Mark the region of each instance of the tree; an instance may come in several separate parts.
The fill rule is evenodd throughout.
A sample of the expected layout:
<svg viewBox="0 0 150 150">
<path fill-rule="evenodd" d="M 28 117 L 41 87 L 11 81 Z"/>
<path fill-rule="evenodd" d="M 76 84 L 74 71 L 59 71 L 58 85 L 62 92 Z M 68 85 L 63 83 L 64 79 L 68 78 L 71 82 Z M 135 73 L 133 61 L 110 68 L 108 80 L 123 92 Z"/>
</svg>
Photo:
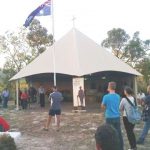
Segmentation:
<svg viewBox="0 0 150 150">
<path fill-rule="evenodd" d="M 27 32 L 25 28 L 19 28 L 17 32 L 7 31 L 4 36 L 0 36 L 0 40 L 1 52 L 6 58 L 6 60 L 3 68 L 2 71 L 5 76 L 1 77 L 2 78 L 1 87 L 7 87 L 5 86 L 11 87 L 11 83 L 7 81 L 14 75 L 30 62 L 30 61 L 32 57 L 31 50 L 27 42 L 26 41 Z"/>
<path fill-rule="evenodd" d="M 137 63 L 143 59 L 147 56 L 147 51 L 149 51 L 150 49 L 150 40 L 142 41 L 139 37 L 139 33 L 138 31 L 134 33 L 132 38 L 131 40 L 129 36 L 125 31 L 125 30 L 119 28 L 115 29 L 115 28 L 107 32 L 108 37 L 106 39 L 102 41 L 101 45 L 104 47 L 109 48 L 111 49 L 113 54 L 117 57 L 121 59 L 129 64 L 133 66 Z"/>
<path fill-rule="evenodd" d="M 23 27 L 14 32 L 11 31 L 7 31 L 4 36 L 0 36 L 0 43 L 1 49 L 0 53 L 2 53 L 5 55 L 6 59 L 6 61 L 3 70 L 6 74 L 7 72 L 7 78 L 9 78 L 11 77 L 19 71 L 25 66 L 38 56 L 41 53 L 46 49 L 46 47 L 52 44 L 53 39 L 51 35 L 48 35 L 46 28 L 45 28 L 41 26 L 39 21 L 38 20 L 34 20 L 29 28 L 29 29 Z"/>
<path fill-rule="evenodd" d="M 101 45 L 104 47 L 109 48 L 111 49 L 113 54 L 119 58 L 124 57 L 122 56 L 124 52 L 123 51 L 123 50 L 126 45 L 126 44 L 130 37 L 129 36 L 126 32 L 126 31 L 120 28 L 113 28 L 113 29 L 107 32 L 108 37 L 104 40 L 102 41 Z"/>
<path fill-rule="evenodd" d="M 6 61 L 2 70 L 5 75 L 5 76 L 2 81 L 3 81 L 2 85 L 1 86 L 5 85 L 5 86 L 9 84 L 8 80 L 25 66 L 38 56 L 41 53 L 45 50 L 47 46 L 51 45 L 53 42 L 53 36 L 48 34 L 48 33 L 47 29 L 41 26 L 39 21 L 38 20 L 34 20 L 28 28 L 23 27 L 19 29 L 16 31 L 8 31 L 3 35 L 0 36 L 0 54 L 2 54 L 6 57 Z"/>
<path fill-rule="evenodd" d="M 136 65 L 136 69 L 140 72 L 142 73 L 143 77 L 144 80 L 146 84 L 150 84 L 150 59 L 148 56 L 147 58 L 143 59 L 140 63 Z"/>
<path fill-rule="evenodd" d="M 144 44 L 146 51 L 149 51 L 150 49 L 150 40 L 146 40 L 142 42 L 144 42 Z"/>
<path fill-rule="evenodd" d="M 41 26 L 40 22 L 38 20 L 34 19 L 29 27 L 29 33 L 27 35 L 28 43 L 32 49 L 32 53 L 33 57 L 36 57 L 44 51 L 45 51 L 47 46 L 49 46 L 53 44 L 53 37 L 50 33 L 49 35 L 48 32 L 46 28 Z"/>
<path fill-rule="evenodd" d="M 26 43 L 26 38 L 27 34 L 26 30 L 22 28 L 20 28 L 17 32 L 13 32 L 7 31 L 4 36 L 2 36 L 0 37 L 1 53 L 3 53 L 5 55 L 6 59 L 5 66 L 4 64 L 4 69 L 8 69 L 12 70 L 13 68 L 13 72 L 11 73 L 15 73 L 17 72 L 23 67 L 28 64 L 32 56 L 30 47 L 29 46 L 27 42 Z"/>
<path fill-rule="evenodd" d="M 127 61 L 125 62 L 131 63 L 129 64 L 133 63 L 135 64 L 141 60 L 146 56 L 146 51 L 144 47 L 144 43 L 139 37 L 139 32 L 135 32 L 132 39 L 129 41 L 124 49 L 124 55 L 125 53 L 124 57 L 121 58 L 125 58 L 123 59 Z"/>
</svg>

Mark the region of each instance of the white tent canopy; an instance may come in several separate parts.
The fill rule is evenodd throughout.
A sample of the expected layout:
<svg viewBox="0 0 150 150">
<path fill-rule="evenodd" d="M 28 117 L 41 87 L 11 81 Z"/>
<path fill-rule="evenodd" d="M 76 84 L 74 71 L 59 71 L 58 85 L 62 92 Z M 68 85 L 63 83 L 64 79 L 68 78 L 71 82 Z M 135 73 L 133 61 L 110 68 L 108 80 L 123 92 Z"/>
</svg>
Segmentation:
<svg viewBox="0 0 150 150">
<path fill-rule="evenodd" d="M 135 75 L 141 75 L 141 74 L 131 67 L 116 57 L 89 38 L 85 35 L 76 29 L 74 28 L 59 40 L 52 46 L 51 46 L 44 52 L 19 72 L 13 77 L 12 76 L 11 80 L 15 80 L 24 77 L 37 74 L 46 73 L 54 73 L 54 65 L 53 56 L 55 56 L 55 69 L 56 73 L 65 74 L 70 75 L 81 76 L 98 72 L 107 71 L 115 71 L 127 73 Z"/>
</svg>

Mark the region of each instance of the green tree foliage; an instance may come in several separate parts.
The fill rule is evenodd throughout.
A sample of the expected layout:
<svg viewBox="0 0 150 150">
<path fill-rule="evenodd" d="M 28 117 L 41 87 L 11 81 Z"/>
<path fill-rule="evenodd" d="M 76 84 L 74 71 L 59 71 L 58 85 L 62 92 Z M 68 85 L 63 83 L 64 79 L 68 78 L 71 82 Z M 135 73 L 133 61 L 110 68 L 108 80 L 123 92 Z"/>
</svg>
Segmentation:
<svg viewBox="0 0 150 150">
<path fill-rule="evenodd" d="M 113 29 L 107 32 L 108 37 L 102 41 L 101 45 L 104 47 L 109 48 L 111 49 L 113 54 L 119 58 L 123 57 L 124 49 L 130 37 L 129 36 L 126 32 L 126 31 L 120 28 L 113 28 Z"/>
<path fill-rule="evenodd" d="M 124 50 L 125 52 L 124 59 L 126 59 L 126 62 L 131 63 L 136 63 L 138 62 L 146 56 L 146 52 L 145 50 L 143 41 L 139 38 L 139 32 L 135 32 L 132 39 L 129 41 Z"/>
<path fill-rule="evenodd" d="M 4 80 L 3 82 L 4 75 L 2 69 L 0 67 L 0 94 L 1 92 L 4 88 Z"/>
<path fill-rule="evenodd" d="M 3 36 L 0 36 L 0 54 L 4 55 L 6 59 L 6 61 L 2 70 L 5 75 L 5 79 L 3 79 L 3 84 L 6 85 L 8 84 L 8 80 L 15 74 L 34 59 L 41 53 L 45 50 L 47 46 L 51 45 L 53 41 L 52 35 L 49 35 L 46 29 L 47 28 L 42 27 L 39 21 L 38 20 L 34 20 L 30 26 L 28 27 L 30 28 L 25 28 L 23 27 L 17 30 L 12 32 L 10 31 L 6 32 Z"/>
<path fill-rule="evenodd" d="M 26 43 L 26 39 L 27 31 L 26 33 L 25 29 L 21 28 L 16 32 L 9 32 L 9 31 L 5 33 L 5 35 L 0 37 L 1 53 L 5 56 L 6 60 L 5 64 L 3 69 L 8 70 L 11 72 L 10 76 L 14 75 L 14 73 L 18 72 L 21 68 L 28 64 L 32 56 L 31 52 L 30 52 L 31 50 L 27 42 Z"/>
<path fill-rule="evenodd" d="M 104 47 L 109 48 L 111 49 L 113 54 L 117 57 L 134 66 L 143 59 L 147 56 L 147 51 L 149 51 L 150 47 L 150 40 L 142 41 L 139 37 L 139 32 L 135 32 L 133 35 L 132 39 L 131 40 L 128 34 L 127 34 L 125 30 L 119 28 L 115 29 L 115 28 L 107 32 L 108 37 L 104 40 L 102 41 L 101 45 Z"/>
<path fill-rule="evenodd" d="M 148 57 L 144 59 L 140 62 L 140 63 L 136 65 L 136 69 L 143 74 L 143 78 L 146 84 L 150 84 L 150 58 Z"/>
<path fill-rule="evenodd" d="M 1 76 L 1 82 L 0 86 L 1 89 L 7 86 L 9 88 L 11 87 L 11 83 L 9 81 L 10 78 L 14 75 L 21 69 L 26 65 L 27 65 L 32 57 L 30 50 L 31 52 L 31 50 L 27 42 L 26 41 L 26 37 L 27 33 L 25 29 L 23 28 L 21 28 L 14 32 L 7 31 L 4 35 L 5 36 L 0 36 L 0 40 L 1 52 L 5 58 L 6 60 L 3 68 L 2 69 L 3 76 Z"/>
<path fill-rule="evenodd" d="M 46 28 L 41 26 L 40 22 L 39 21 L 35 19 L 34 21 L 33 19 L 33 21 L 29 27 L 29 31 L 27 35 L 28 43 L 32 49 L 32 53 L 33 57 L 36 57 L 44 51 L 45 51 L 47 46 L 52 45 L 53 41 L 53 37 L 50 33 L 49 35 L 48 32 Z"/>
</svg>

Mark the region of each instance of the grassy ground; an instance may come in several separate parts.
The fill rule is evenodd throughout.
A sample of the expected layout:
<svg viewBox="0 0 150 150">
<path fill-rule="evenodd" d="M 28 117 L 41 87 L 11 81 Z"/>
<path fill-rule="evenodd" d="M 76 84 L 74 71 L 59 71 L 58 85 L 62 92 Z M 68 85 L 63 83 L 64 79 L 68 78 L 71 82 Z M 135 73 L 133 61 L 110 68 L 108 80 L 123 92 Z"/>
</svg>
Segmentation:
<svg viewBox="0 0 150 150">
<path fill-rule="evenodd" d="M 11 109 L 4 110 L 2 109 L 1 108 L 0 113 L 10 122 L 11 126 L 11 130 L 16 131 L 20 131 L 22 135 L 19 139 L 16 140 L 17 145 L 19 150 L 95 150 L 95 143 L 94 136 L 96 128 L 103 123 L 104 123 L 103 113 L 100 112 L 97 106 L 95 107 L 91 107 L 91 110 L 87 110 L 87 112 L 85 113 L 72 113 L 71 108 L 72 107 L 64 105 L 62 115 L 61 130 L 57 133 L 54 121 L 53 122 L 51 126 L 49 131 L 43 131 L 42 129 L 44 124 L 47 117 L 48 107 L 46 109 L 42 110 L 41 110 L 37 104 L 34 104 L 31 108 L 25 111 L 22 110 L 18 111 L 14 110 L 12 106 Z M 150 150 L 150 135 L 148 135 L 145 145 L 139 146 L 138 145 L 138 150 Z M 137 124 L 135 129 L 136 137 L 138 137 L 140 132 L 141 132 L 143 125 L 143 123 L 142 123 L 138 125 Z M 129 146 L 123 126 L 122 126 L 125 145 L 125 150 L 129 147 Z"/>
</svg>

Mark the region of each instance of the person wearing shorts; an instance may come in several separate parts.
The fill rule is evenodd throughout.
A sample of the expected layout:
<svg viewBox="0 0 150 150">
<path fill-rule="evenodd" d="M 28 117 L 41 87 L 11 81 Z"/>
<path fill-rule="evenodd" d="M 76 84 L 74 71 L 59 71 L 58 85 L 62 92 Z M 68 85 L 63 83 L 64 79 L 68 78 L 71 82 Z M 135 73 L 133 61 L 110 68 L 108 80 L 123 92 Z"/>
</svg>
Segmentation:
<svg viewBox="0 0 150 150">
<path fill-rule="evenodd" d="M 53 116 L 57 115 L 61 115 L 61 110 L 54 110 L 50 109 L 49 111 L 49 115 Z"/>
<path fill-rule="evenodd" d="M 58 132 L 60 128 L 60 124 L 61 108 L 61 101 L 63 100 L 63 96 L 62 95 L 57 89 L 57 87 L 53 87 L 53 93 L 50 94 L 49 98 L 51 105 L 50 103 L 49 115 L 45 126 L 44 129 L 46 132 L 49 128 L 49 126 L 51 122 L 53 116 L 56 116 L 57 120 L 57 130 Z"/>
</svg>

